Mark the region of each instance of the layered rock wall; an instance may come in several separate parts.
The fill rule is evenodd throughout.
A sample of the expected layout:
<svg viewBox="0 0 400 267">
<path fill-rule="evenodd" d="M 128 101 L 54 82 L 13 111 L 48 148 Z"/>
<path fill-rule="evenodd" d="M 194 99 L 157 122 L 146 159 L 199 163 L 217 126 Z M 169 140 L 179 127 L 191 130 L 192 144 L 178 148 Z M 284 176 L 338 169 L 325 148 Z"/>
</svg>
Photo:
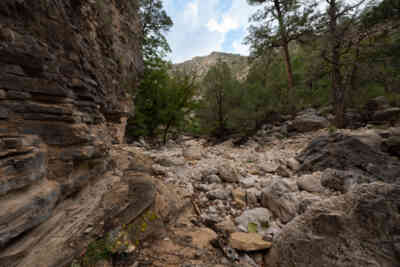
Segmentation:
<svg viewBox="0 0 400 267">
<path fill-rule="evenodd" d="M 0 131 L 4 142 L 10 138 L 20 139 L 28 135 L 38 137 L 48 147 L 48 179 L 57 181 L 63 187 L 61 192 L 68 194 L 79 180 L 89 178 L 76 173 L 80 169 L 87 166 L 88 160 L 95 165 L 104 164 L 103 160 L 96 162 L 96 158 L 101 159 L 107 156 L 107 146 L 114 142 L 122 142 L 127 114 L 131 106 L 127 92 L 135 81 L 141 68 L 141 59 L 139 49 L 139 28 L 135 1 L 122 1 L 102 0 L 98 1 L 74 0 L 67 1 L 55 0 L 26 1 L 6 0 L 0 2 Z M 12 147 L 6 145 L 6 149 L 17 149 Z"/>
<path fill-rule="evenodd" d="M 100 178 L 110 167 L 109 149 L 113 143 L 119 143 L 123 141 L 126 118 L 132 107 L 128 93 L 135 86 L 142 68 L 140 48 L 140 27 L 137 12 L 138 0 L 38 0 L 34 1 L 20 0 L 1 0 L 0 6 L 0 248 L 8 247 L 25 233 L 51 218 L 53 209 L 65 200 L 81 190 L 91 182 Z"/>
</svg>

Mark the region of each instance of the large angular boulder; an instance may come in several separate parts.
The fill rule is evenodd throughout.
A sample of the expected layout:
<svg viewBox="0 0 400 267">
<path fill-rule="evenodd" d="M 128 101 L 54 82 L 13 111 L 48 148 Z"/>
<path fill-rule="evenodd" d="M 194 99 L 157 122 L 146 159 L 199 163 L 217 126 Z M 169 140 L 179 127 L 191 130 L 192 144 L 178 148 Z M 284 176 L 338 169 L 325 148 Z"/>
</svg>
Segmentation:
<svg viewBox="0 0 400 267">
<path fill-rule="evenodd" d="M 322 171 L 328 168 L 340 170 L 355 170 L 361 174 L 372 177 L 376 180 L 380 180 L 391 183 L 395 182 L 400 176 L 400 162 L 391 157 L 380 149 L 382 141 L 381 137 L 373 135 L 360 136 L 337 134 L 327 136 L 322 136 L 314 139 L 297 157 L 301 165 L 300 172 L 309 172 Z"/>
<path fill-rule="evenodd" d="M 298 197 L 298 191 L 296 183 L 292 184 L 285 180 L 276 178 L 268 182 L 265 186 L 262 193 L 261 200 L 262 206 L 272 211 L 274 215 L 280 219 L 283 223 L 287 223 L 295 217 L 297 213 Z"/>
<path fill-rule="evenodd" d="M 229 199 L 230 195 L 230 193 L 227 189 L 219 188 L 207 192 L 207 196 L 210 200 L 214 200 L 218 199 L 221 200 L 225 200 Z"/>
<path fill-rule="evenodd" d="M 312 113 L 306 113 L 304 114 L 296 117 L 290 126 L 290 130 L 300 132 L 305 132 L 314 131 L 320 129 L 327 128 L 329 125 L 329 121 L 323 117 L 316 115 L 318 114 Z"/>
<path fill-rule="evenodd" d="M 365 125 L 367 120 L 365 114 L 357 110 L 347 109 L 344 115 L 346 128 L 355 129 L 359 128 Z"/>
<path fill-rule="evenodd" d="M 225 182 L 234 183 L 239 181 L 240 176 L 238 171 L 232 163 L 225 163 L 221 165 L 218 168 L 219 177 Z"/>
<path fill-rule="evenodd" d="M 396 107 L 392 107 L 394 108 L 388 108 L 383 110 L 379 110 L 374 113 L 371 118 L 374 123 L 378 124 L 382 124 L 390 122 L 395 122 L 400 120 L 400 108 Z"/>
<path fill-rule="evenodd" d="M 355 186 L 349 193 L 318 202 L 311 206 L 304 214 L 300 215 L 284 227 L 278 237 L 274 240 L 274 244 L 270 251 L 265 257 L 265 265 L 271 267 L 298 267 L 319 266 L 342 267 L 365 266 L 373 266 L 392 267 L 400 265 L 400 248 L 399 244 L 400 236 L 400 212 L 398 208 L 400 204 L 400 186 L 382 183 L 372 183 Z"/>
<path fill-rule="evenodd" d="M 312 193 L 319 193 L 323 191 L 324 189 L 321 184 L 321 177 L 317 174 L 313 174 L 315 175 L 304 175 L 298 178 L 297 183 L 298 186 L 300 190 L 303 190 Z"/>
<path fill-rule="evenodd" d="M 392 136 L 383 142 L 383 148 L 390 154 L 394 156 L 400 157 L 400 135 L 396 136 Z"/>
<path fill-rule="evenodd" d="M 268 209 L 264 208 L 254 208 L 256 209 L 247 210 L 243 212 L 240 216 L 235 219 L 235 221 L 241 231 L 247 232 L 251 232 L 266 233 L 272 221 L 272 214 Z"/>
<path fill-rule="evenodd" d="M 389 106 L 389 102 L 387 100 L 385 96 L 381 96 L 371 99 L 366 103 L 365 108 L 368 112 L 372 113 L 380 109 L 383 109 Z"/>
<path fill-rule="evenodd" d="M 363 174 L 356 170 L 337 170 L 328 168 L 321 173 L 321 177 L 320 184 L 324 187 L 332 191 L 344 193 L 348 192 L 354 185 L 359 184 L 366 183 L 370 183 L 376 181 L 376 178 L 367 176 Z"/>
</svg>

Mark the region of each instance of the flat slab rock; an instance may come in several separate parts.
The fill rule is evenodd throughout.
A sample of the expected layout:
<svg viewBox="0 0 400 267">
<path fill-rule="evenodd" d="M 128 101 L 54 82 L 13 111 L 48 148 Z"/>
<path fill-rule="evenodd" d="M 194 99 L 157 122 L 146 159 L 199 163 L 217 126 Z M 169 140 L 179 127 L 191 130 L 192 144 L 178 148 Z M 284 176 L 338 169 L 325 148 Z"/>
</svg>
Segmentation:
<svg viewBox="0 0 400 267">
<path fill-rule="evenodd" d="M 195 229 L 192 231 L 185 231 L 179 230 L 174 233 L 178 235 L 178 236 L 185 237 L 189 237 L 193 246 L 202 249 L 209 247 L 211 245 L 210 242 L 218 237 L 216 233 L 210 229 L 208 228 L 198 228 L 200 229 Z"/>
<path fill-rule="evenodd" d="M 25 192 L 21 192 L 4 199 L 0 202 L 0 247 L 4 245 L 9 241 L 24 232 L 40 224 L 48 219 L 52 213 L 53 210 L 60 195 L 60 190 L 58 184 L 54 182 L 49 182 L 47 180 L 31 188 Z"/>
<path fill-rule="evenodd" d="M 35 191 L 26 196 L 27 200 L 21 203 L 22 197 L 10 200 L 4 208 L 5 212 L 0 208 L 0 240 L 10 237 L 3 235 L 2 222 L 6 222 L 7 216 L 20 214 L 19 210 L 31 207 L 32 211 L 15 218 L 16 224 L 8 226 L 15 228 L 22 224 L 26 230 L 36 226 L 28 235 L 0 251 L 0 267 L 6 266 L 13 267 L 55 267 L 68 266 L 72 259 L 85 249 L 95 236 L 102 235 L 107 231 L 115 232 L 119 225 L 130 223 L 141 214 L 147 208 L 154 203 L 156 188 L 144 174 L 120 178 L 110 172 L 105 174 L 103 178 L 86 187 L 73 198 L 68 199 L 60 204 L 53 210 L 52 215 L 48 220 L 41 219 L 47 217 L 57 198 L 53 196 L 55 191 L 52 181 L 47 185 L 38 185 L 38 193 Z M 16 206 L 15 211 L 9 209 Z M 44 188 L 48 189 L 42 193 Z"/>
<path fill-rule="evenodd" d="M 272 242 L 264 241 L 261 235 L 256 233 L 251 233 L 235 232 L 237 233 L 232 233 L 230 237 L 230 244 L 232 248 L 243 251 L 253 251 L 264 250 L 269 248 L 272 246 Z"/>
</svg>

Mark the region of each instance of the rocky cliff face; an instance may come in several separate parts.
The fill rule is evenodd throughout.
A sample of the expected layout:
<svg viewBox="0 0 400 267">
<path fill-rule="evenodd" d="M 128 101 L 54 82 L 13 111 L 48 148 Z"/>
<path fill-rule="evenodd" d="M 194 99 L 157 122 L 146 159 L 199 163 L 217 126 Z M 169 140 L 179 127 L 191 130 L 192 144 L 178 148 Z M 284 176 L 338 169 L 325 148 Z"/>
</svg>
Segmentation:
<svg viewBox="0 0 400 267">
<path fill-rule="evenodd" d="M 128 87 L 135 83 L 142 66 L 140 50 L 140 30 L 137 14 L 137 1 L 97 0 L 39 0 L 35 1 L 13 0 L 1 0 L 0 5 L 0 217 L 0 266 L 64 266 L 68 254 L 63 251 L 67 238 L 56 245 L 50 241 L 57 238 L 50 230 L 65 220 L 75 220 L 71 215 L 56 210 L 87 187 L 88 183 L 104 178 L 103 174 L 110 169 L 110 148 L 112 143 L 122 143 L 127 115 L 131 106 L 128 95 Z M 46 261 L 46 254 L 36 251 L 34 255 L 27 253 L 34 247 L 41 248 L 38 244 L 49 236 L 47 251 L 55 257 L 50 261 Z M 93 211 L 101 198 L 101 189 L 96 197 L 80 199 L 83 208 L 86 201 L 91 200 L 93 207 L 86 209 Z M 64 233 L 71 238 L 81 233 L 78 219 L 70 233 Z"/>
<path fill-rule="evenodd" d="M 227 63 L 231 69 L 234 76 L 239 80 L 244 80 L 247 76 L 250 68 L 250 64 L 248 61 L 248 57 L 235 54 L 226 53 L 218 52 L 212 52 L 210 55 L 202 57 L 194 57 L 193 59 L 174 65 L 174 69 L 181 71 L 193 71 L 197 75 L 199 80 L 203 79 L 207 73 L 209 69 L 213 66 L 220 60 Z"/>
</svg>

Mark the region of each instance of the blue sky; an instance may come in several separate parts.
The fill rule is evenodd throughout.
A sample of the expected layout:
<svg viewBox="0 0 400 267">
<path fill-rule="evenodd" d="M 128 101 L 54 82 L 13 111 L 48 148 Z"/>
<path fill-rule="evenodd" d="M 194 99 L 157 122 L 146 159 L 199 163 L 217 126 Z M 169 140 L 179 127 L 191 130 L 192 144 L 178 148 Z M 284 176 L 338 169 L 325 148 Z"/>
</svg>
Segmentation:
<svg viewBox="0 0 400 267">
<path fill-rule="evenodd" d="M 246 0 L 163 0 L 164 7 L 174 23 L 173 27 L 167 34 L 167 38 L 173 52 L 168 56 L 175 64 L 192 58 L 196 56 L 202 56 L 207 55 L 214 51 L 227 52 L 248 55 L 248 47 L 242 44 L 244 38 L 247 34 L 248 18 L 255 12 L 256 8 L 248 5 Z"/>
</svg>

